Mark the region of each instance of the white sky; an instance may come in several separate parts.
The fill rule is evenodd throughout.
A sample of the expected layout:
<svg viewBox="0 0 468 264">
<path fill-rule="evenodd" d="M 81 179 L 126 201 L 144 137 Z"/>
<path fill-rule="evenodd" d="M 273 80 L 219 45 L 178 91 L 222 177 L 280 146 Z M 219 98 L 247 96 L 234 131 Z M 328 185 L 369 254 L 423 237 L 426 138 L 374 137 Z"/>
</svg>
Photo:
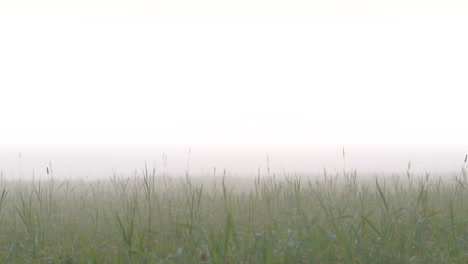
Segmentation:
<svg viewBox="0 0 468 264">
<path fill-rule="evenodd" d="M 268 1 L 196 1 L 162 1 L 151 3 L 144 1 L 23 1 L 3 0 L 0 4 L 0 144 L 247 144 L 468 144 L 467 104 L 468 94 L 468 19 L 465 1 L 379 1 L 374 4 L 362 1 Z"/>
</svg>

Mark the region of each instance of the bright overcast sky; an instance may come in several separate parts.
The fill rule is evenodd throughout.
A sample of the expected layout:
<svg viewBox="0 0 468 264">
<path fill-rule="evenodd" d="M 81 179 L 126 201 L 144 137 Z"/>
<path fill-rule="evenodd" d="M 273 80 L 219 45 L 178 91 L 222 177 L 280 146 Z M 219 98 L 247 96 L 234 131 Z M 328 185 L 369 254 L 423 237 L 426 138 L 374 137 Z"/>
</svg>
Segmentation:
<svg viewBox="0 0 468 264">
<path fill-rule="evenodd" d="M 117 144 L 153 143 L 172 144 L 301 144 L 333 143 L 338 144 L 430 144 L 468 144 L 467 102 L 468 98 L 468 11 L 466 1 L 325 1 L 156 1 L 152 4 L 147 1 L 34 1 L 2 0 L 0 4 L 0 144 L 96 143 Z"/>
</svg>

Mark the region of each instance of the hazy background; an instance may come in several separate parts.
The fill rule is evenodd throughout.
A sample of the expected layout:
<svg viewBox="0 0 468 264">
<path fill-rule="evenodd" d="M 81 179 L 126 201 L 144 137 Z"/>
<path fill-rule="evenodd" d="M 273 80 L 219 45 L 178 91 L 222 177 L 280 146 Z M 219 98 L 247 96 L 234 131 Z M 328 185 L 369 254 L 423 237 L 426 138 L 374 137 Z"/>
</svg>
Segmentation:
<svg viewBox="0 0 468 264">
<path fill-rule="evenodd" d="M 157 174 L 169 174 L 175 176 L 185 176 L 186 171 L 193 176 L 222 176 L 224 169 L 229 176 L 249 177 L 258 175 L 259 171 L 261 175 L 323 175 L 325 169 L 329 175 L 346 171 L 357 170 L 359 177 L 364 178 L 377 175 L 405 174 L 411 161 L 410 171 L 420 175 L 427 172 L 433 175 L 445 174 L 448 179 L 455 173 L 460 173 L 468 146 L 418 145 L 345 145 L 345 154 L 343 158 L 343 146 L 333 145 L 316 145 L 312 146 L 296 145 L 275 146 L 271 145 L 228 145 L 220 146 L 194 145 L 190 146 L 158 145 L 132 145 L 56 146 L 45 145 L 37 146 L 30 146 L 3 148 L 0 152 L 0 167 L 4 176 L 11 179 L 38 177 L 47 178 L 47 168 L 52 168 L 52 175 L 56 178 L 80 178 L 85 179 L 108 178 L 114 175 L 123 176 L 141 175 L 146 163 L 149 170 L 156 169 Z"/>
<path fill-rule="evenodd" d="M 468 86 L 468 35 L 464 33 L 468 25 L 468 6 L 464 1 L 231 1 L 0 1 L 0 169 L 12 176 L 44 174 L 50 160 L 57 173 L 74 177 L 111 175 L 113 171 L 124 173 L 143 168 L 144 162 L 182 174 L 189 160 L 189 171 L 211 173 L 215 167 L 246 175 L 266 168 L 266 155 L 275 171 L 303 171 L 342 170 L 343 166 L 369 172 L 386 172 L 403 171 L 411 159 L 415 170 L 450 171 L 459 169 L 468 150 L 467 94 Z M 347 154 L 344 164 L 342 153 L 343 146 Z M 162 157 L 167 154 L 167 167 Z"/>
</svg>

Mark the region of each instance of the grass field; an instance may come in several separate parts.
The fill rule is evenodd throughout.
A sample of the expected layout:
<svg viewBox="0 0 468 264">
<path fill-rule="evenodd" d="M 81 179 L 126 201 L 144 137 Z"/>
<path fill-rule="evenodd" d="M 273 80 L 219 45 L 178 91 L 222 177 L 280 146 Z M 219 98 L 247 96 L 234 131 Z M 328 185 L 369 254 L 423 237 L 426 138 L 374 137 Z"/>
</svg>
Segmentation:
<svg viewBox="0 0 468 264">
<path fill-rule="evenodd" d="M 441 177 L 414 174 L 408 170 L 407 174 L 390 177 L 368 177 L 363 179 L 354 171 L 328 175 L 324 172 L 318 176 L 262 174 L 252 178 L 237 178 L 222 174 L 203 177 L 174 177 L 145 170 L 130 177 L 114 177 L 108 180 L 92 181 L 78 180 L 58 181 L 50 174 L 47 179 L 27 181 L 0 180 L 0 263 L 468 263 L 468 198 L 466 169 L 458 174 Z"/>
</svg>

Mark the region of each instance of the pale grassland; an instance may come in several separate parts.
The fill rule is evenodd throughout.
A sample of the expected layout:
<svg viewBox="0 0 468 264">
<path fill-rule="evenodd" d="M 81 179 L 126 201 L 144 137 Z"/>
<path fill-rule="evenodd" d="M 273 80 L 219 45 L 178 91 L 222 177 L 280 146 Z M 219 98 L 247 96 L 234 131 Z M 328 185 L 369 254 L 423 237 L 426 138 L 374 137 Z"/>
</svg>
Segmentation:
<svg viewBox="0 0 468 264">
<path fill-rule="evenodd" d="M 23 181 L 1 180 L 0 188 L 0 263 L 468 263 L 468 183 L 465 169 L 459 174 L 442 177 L 407 174 L 393 177 L 360 179 L 360 175 L 354 172 L 315 176 L 297 175 L 262 175 L 249 179 L 241 179 L 223 175 L 211 175 L 204 178 L 172 177 L 152 171 L 143 170 L 140 174 L 129 177 L 116 177 L 103 181 L 89 181 L 79 180 L 59 181 L 50 176 L 46 180 Z"/>
</svg>

